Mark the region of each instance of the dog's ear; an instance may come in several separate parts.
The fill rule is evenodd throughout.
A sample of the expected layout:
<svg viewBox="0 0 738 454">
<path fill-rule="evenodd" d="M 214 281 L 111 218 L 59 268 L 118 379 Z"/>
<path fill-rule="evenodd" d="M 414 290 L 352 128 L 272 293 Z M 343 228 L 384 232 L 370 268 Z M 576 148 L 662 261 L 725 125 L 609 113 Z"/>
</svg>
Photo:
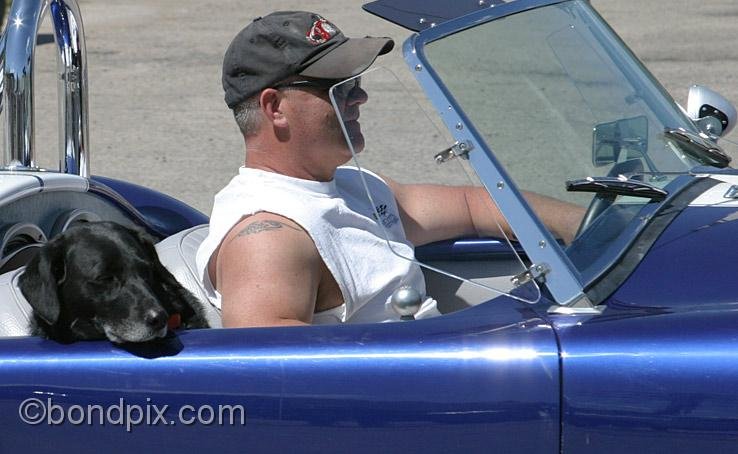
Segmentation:
<svg viewBox="0 0 738 454">
<path fill-rule="evenodd" d="M 174 291 L 178 294 L 177 289 L 181 287 L 177 280 L 161 262 L 159 259 L 155 246 L 155 239 L 147 233 L 139 229 L 135 229 L 127 228 L 130 233 L 137 239 L 140 245 L 149 257 L 146 257 L 152 266 L 159 281 L 164 289 L 168 291 Z"/>
<path fill-rule="evenodd" d="M 151 235 L 146 232 L 140 228 L 134 228 L 124 227 L 129 231 L 148 252 L 152 253 L 156 256 L 155 248 L 154 246 L 156 239 Z"/>
<path fill-rule="evenodd" d="M 50 325 L 56 323 L 60 314 L 60 305 L 58 297 L 58 284 L 64 281 L 66 271 L 60 243 L 52 241 L 44 246 L 30 262 L 19 279 L 19 286 L 22 293 L 33 309 L 35 314 Z"/>
<path fill-rule="evenodd" d="M 187 328 L 209 328 L 210 326 L 205 316 L 200 302 L 188 289 L 184 287 L 168 269 L 157 259 L 155 263 L 157 275 L 162 289 L 165 293 L 163 300 L 168 301 L 173 307 L 167 307 L 166 310 L 173 310 L 181 314 L 183 325 Z"/>
<path fill-rule="evenodd" d="M 181 314 L 183 326 L 186 328 L 209 328 L 210 326 L 204 313 L 201 302 L 186 288 L 179 282 L 176 278 L 161 262 L 157 256 L 155 263 L 158 278 L 162 289 L 166 294 L 164 299 L 170 302 L 174 307 L 166 309 L 168 310 L 172 309 Z"/>
<path fill-rule="evenodd" d="M 206 319 L 201 308 L 201 304 L 193 294 L 178 282 L 174 275 L 163 265 L 159 259 L 158 254 L 154 245 L 156 240 L 150 235 L 139 229 L 129 229 L 150 256 L 150 262 L 154 268 L 160 287 L 164 294 L 160 296 L 161 301 L 166 301 L 165 309 L 171 313 L 173 311 L 181 314 L 183 324 L 188 328 L 209 328 L 210 326 Z"/>
</svg>

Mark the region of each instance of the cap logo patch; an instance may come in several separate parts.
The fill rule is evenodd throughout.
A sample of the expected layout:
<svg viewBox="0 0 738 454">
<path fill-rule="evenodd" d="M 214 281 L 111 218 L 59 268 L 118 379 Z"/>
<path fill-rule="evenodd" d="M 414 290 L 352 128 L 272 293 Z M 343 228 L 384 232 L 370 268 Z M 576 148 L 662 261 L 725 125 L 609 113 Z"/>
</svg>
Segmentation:
<svg viewBox="0 0 738 454">
<path fill-rule="evenodd" d="M 337 31 L 333 24 L 322 18 L 313 23 L 313 24 L 306 36 L 307 40 L 313 45 L 318 45 L 326 42 L 336 35 Z"/>
</svg>

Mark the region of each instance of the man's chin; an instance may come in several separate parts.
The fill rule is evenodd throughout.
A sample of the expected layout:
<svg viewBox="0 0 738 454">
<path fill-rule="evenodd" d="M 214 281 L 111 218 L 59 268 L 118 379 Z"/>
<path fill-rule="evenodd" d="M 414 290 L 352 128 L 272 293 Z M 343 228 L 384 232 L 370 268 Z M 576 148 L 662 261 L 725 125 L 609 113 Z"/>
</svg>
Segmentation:
<svg viewBox="0 0 738 454">
<path fill-rule="evenodd" d="M 359 134 L 358 136 L 352 136 L 350 137 L 353 150 L 354 153 L 358 154 L 362 152 L 364 148 L 365 144 L 363 135 Z"/>
</svg>

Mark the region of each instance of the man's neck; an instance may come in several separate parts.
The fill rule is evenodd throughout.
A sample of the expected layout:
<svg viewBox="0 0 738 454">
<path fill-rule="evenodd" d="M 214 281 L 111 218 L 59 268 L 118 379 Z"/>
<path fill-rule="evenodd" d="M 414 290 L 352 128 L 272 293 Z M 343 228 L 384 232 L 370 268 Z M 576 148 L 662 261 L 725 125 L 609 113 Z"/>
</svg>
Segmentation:
<svg viewBox="0 0 738 454">
<path fill-rule="evenodd" d="M 324 182 L 332 180 L 335 172 L 334 168 L 332 173 L 318 174 L 308 171 L 308 169 L 280 166 L 278 167 L 249 162 L 248 159 L 244 166 L 248 168 L 258 169 L 259 170 L 276 173 L 295 178 L 307 180 Z"/>
<path fill-rule="evenodd" d="M 284 150 L 280 150 L 278 147 L 273 150 L 249 147 L 244 164 L 247 167 L 280 174 L 300 179 L 316 181 L 328 181 L 332 180 L 336 169 L 335 167 L 325 168 L 325 165 L 315 165 L 311 162 L 309 153 L 304 158 L 294 151 Z"/>
<path fill-rule="evenodd" d="M 329 181 L 333 179 L 337 165 L 326 163 L 324 158 L 320 159 L 321 153 L 302 147 L 296 150 L 294 144 L 278 141 L 260 140 L 260 138 L 249 138 L 244 165 L 247 167 L 277 173 L 296 178 L 315 181 Z"/>
</svg>

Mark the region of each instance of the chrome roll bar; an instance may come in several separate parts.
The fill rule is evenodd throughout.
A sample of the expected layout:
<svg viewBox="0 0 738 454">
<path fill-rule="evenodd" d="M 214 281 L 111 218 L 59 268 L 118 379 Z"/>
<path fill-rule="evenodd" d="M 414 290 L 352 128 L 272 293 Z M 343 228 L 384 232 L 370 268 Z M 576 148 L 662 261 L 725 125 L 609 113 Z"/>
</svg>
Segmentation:
<svg viewBox="0 0 738 454">
<path fill-rule="evenodd" d="M 35 168 L 34 127 L 33 61 L 37 35 L 46 12 L 50 11 L 57 51 L 59 114 L 59 149 L 60 157 L 59 168 L 60 172 L 89 176 L 89 151 L 87 80 L 87 66 L 83 27 L 77 0 L 14 0 L 10 10 L 5 31 L 0 42 L 0 53 L 2 72 L 2 106 L 6 111 L 6 148 L 4 154 L 4 164 L 11 168 Z"/>
</svg>

